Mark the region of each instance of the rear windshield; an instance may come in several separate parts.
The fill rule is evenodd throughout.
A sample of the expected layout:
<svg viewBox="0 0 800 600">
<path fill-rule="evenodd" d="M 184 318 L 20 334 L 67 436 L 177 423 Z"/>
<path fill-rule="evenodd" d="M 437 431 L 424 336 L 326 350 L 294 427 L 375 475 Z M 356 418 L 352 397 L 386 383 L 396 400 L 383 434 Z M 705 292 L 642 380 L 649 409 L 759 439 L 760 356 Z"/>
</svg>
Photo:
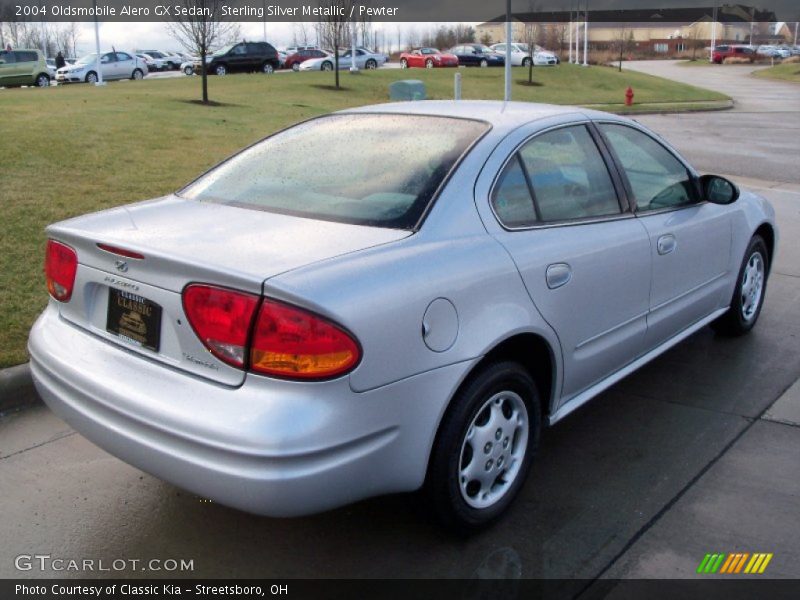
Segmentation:
<svg viewBox="0 0 800 600">
<path fill-rule="evenodd" d="M 485 122 L 441 117 L 385 114 L 344 114 L 327 116 L 303 123 L 272 136 L 229 160 L 185 188 L 179 195 L 191 199 L 317 219 L 401 229 L 414 229 L 440 185 L 460 158 L 489 127 Z"/>
</svg>

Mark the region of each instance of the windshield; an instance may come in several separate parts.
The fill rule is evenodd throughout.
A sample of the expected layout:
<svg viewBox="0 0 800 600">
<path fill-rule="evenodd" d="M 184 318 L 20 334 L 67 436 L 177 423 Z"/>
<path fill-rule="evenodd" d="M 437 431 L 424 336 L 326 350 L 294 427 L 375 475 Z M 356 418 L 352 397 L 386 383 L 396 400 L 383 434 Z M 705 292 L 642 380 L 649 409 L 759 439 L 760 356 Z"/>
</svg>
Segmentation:
<svg viewBox="0 0 800 600">
<path fill-rule="evenodd" d="M 77 62 L 77 64 L 87 64 L 96 62 L 97 53 L 91 53 L 80 58 Z"/>
<path fill-rule="evenodd" d="M 180 195 L 191 199 L 318 219 L 402 229 L 414 229 L 443 181 L 462 155 L 489 128 L 485 122 L 441 117 L 385 114 L 344 114 L 324 117 L 305 122 L 272 136 L 228 161 L 184 189 Z"/>
</svg>

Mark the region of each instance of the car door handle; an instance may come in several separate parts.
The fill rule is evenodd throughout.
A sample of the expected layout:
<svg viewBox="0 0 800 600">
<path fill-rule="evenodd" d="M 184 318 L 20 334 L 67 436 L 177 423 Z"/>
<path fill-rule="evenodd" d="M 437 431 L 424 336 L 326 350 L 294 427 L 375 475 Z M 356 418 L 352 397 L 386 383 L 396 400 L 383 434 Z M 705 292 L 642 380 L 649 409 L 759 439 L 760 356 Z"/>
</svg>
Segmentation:
<svg viewBox="0 0 800 600">
<path fill-rule="evenodd" d="M 548 266 L 546 272 L 546 281 L 549 289 L 555 289 L 566 285 L 572 279 L 572 271 L 570 265 L 566 263 L 556 263 Z"/>
<path fill-rule="evenodd" d="M 674 251 L 677 245 L 677 242 L 675 236 L 671 234 L 665 234 L 658 238 L 657 245 L 657 250 L 659 255 L 665 255 L 670 253 Z"/>
</svg>

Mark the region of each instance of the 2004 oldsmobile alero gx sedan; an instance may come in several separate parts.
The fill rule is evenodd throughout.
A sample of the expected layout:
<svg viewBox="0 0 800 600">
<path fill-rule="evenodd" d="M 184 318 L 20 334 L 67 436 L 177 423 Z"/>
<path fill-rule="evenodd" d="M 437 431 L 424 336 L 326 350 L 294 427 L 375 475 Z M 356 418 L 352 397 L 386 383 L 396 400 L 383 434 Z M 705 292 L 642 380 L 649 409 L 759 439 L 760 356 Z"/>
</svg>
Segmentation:
<svg viewBox="0 0 800 600">
<path fill-rule="evenodd" d="M 46 275 L 51 300 L 30 334 L 31 366 L 38 390 L 53 410 L 95 443 L 143 470 L 226 505 L 266 515 L 289 516 L 321 511 L 373 495 L 425 488 L 435 513 L 448 525 L 470 530 L 489 523 L 507 508 L 522 485 L 543 426 L 553 424 L 615 382 L 707 324 L 728 335 L 748 332 L 759 317 L 776 240 L 774 213 L 768 202 L 716 176 L 700 176 L 660 138 L 629 119 L 582 109 L 518 103 L 436 101 L 371 106 L 312 119 L 271 136 L 227 160 L 174 195 L 63 221 L 47 228 Z M 306 156 L 326 157 L 310 167 Z"/>
</svg>

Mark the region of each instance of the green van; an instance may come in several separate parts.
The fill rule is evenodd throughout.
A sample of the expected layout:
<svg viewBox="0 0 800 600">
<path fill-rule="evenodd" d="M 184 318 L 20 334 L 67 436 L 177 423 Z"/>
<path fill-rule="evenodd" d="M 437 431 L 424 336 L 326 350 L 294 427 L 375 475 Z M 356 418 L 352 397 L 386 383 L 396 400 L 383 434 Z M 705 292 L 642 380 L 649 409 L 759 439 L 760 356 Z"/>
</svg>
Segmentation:
<svg viewBox="0 0 800 600">
<path fill-rule="evenodd" d="M 50 85 L 50 77 L 47 65 L 42 51 L 34 49 L 22 49 L 20 50 L 0 50 L 0 86 L 6 87 L 24 85 L 46 87 Z"/>
</svg>

